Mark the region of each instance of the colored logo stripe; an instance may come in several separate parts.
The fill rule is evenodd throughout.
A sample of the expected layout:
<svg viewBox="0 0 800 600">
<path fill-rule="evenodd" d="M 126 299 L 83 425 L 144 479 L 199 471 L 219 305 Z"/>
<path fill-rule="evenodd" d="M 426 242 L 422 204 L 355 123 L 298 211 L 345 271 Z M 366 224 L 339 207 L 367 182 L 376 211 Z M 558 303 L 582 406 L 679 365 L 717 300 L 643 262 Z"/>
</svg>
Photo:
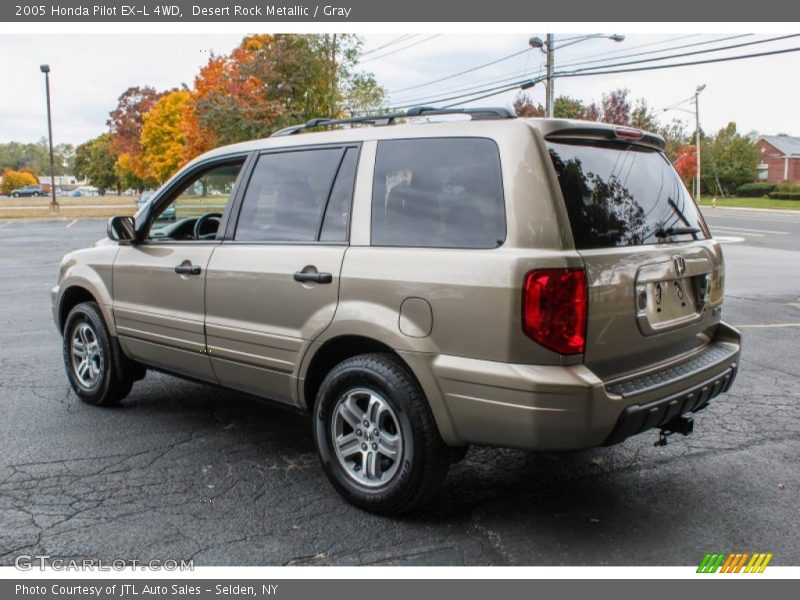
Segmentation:
<svg viewBox="0 0 800 600">
<path fill-rule="evenodd" d="M 718 571 L 721 573 L 763 573 L 773 557 L 773 553 L 745 553 L 706 553 L 697 569 L 697 573 L 715 573 Z"/>
</svg>

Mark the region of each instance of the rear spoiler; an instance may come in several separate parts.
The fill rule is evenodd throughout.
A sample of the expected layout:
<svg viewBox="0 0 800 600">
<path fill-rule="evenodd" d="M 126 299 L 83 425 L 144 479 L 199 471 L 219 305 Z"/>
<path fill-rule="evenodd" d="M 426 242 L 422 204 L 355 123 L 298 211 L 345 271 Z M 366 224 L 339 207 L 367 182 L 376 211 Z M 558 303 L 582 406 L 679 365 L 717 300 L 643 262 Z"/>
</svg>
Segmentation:
<svg viewBox="0 0 800 600">
<path fill-rule="evenodd" d="M 561 129 L 552 130 L 544 136 L 547 141 L 589 141 L 593 140 L 602 141 L 622 142 L 649 147 L 662 151 L 666 148 L 666 140 L 660 135 L 629 127 L 608 125 L 574 125 Z"/>
</svg>

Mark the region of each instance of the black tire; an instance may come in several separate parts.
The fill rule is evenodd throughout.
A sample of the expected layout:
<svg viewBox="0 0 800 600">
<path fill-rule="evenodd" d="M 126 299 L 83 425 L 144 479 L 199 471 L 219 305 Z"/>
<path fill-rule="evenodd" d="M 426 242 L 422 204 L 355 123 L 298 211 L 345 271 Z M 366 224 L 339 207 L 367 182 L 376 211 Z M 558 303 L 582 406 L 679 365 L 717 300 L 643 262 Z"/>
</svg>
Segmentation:
<svg viewBox="0 0 800 600">
<path fill-rule="evenodd" d="M 409 511 L 425 503 L 437 490 L 449 468 L 451 452 L 441 438 L 425 396 L 414 378 L 393 355 L 375 353 L 357 356 L 344 361 L 332 369 L 320 386 L 314 409 L 314 440 L 325 472 L 332 484 L 343 497 L 360 508 L 380 514 L 396 514 Z M 334 447 L 333 432 L 336 409 L 347 395 L 358 389 L 376 392 L 392 411 L 400 433 L 398 445 L 402 447 L 396 471 L 387 481 L 368 486 L 361 483 L 342 463 Z"/>
<path fill-rule="evenodd" d="M 84 302 L 74 307 L 70 312 L 65 322 L 63 332 L 63 357 L 67 376 L 74 391 L 84 402 L 98 406 L 112 406 L 117 404 L 130 392 L 136 374 L 128 360 L 121 352 L 110 335 L 98 306 L 93 302 Z M 95 376 L 90 385 L 82 381 L 75 363 L 78 359 L 73 354 L 73 341 L 87 325 L 98 347 L 99 358 L 93 360 Z"/>
</svg>

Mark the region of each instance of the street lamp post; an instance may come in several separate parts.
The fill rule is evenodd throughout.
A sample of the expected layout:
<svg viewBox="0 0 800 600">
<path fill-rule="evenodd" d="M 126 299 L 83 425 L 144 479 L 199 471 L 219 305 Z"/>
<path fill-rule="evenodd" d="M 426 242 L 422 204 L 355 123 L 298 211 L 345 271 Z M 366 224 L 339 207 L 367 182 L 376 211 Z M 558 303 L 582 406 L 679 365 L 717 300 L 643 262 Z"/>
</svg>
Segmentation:
<svg viewBox="0 0 800 600">
<path fill-rule="evenodd" d="M 696 129 L 696 163 L 697 167 L 696 180 L 696 201 L 700 203 L 701 185 L 701 152 L 700 145 L 701 141 L 700 134 L 699 105 L 699 94 L 705 89 L 706 85 L 702 83 L 702 85 L 697 86 L 695 93 L 695 107 Z"/>
<path fill-rule="evenodd" d="M 51 198 L 50 209 L 52 213 L 59 213 L 59 208 L 56 197 L 56 193 L 54 169 L 54 158 L 53 143 L 52 126 L 51 109 L 50 92 L 49 77 L 50 69 L 49 65 L 45 64 L 40 66 L 40 71 L 45 74 L 47 109 L 48 129 L 49 151 L 50 170 L 51 190 Z"/>
<path fill-rule="evenodd" d="M 664 112 L 675 110 L 686 112 L 695 116 L 695 120 L 696 130 L 695 134 L 696 154 L 696 170 L 694 190 L 695 198 L 699 203 L 701 188 L 701 141 L 700 130 L 699 107 L 699 94 L 706 88 L 706 84 L 697 85 L 694 95 L 676 104 L 663 109 Z M 693 100 L 695 106 L 694 111 L 679 107 L 680 105 Z"/>
<path fill-rule="evenodd" d="M 554 57 L 555 43 L 554 34 L 547 34 L 544 42 L 540 37 L 534 36 L 529 39 L 529 45 L 533 48 L 539 49 L 546 54 L 546 116 L 552 119 L 554 107 Z M 616 34 L 609 35 L 603 34 L 590 34 L 561 40 L 563 43 L 558 47 L 561 48 L 592 39 L 605 38 L 617 42 L 622 42 L 626 38 L 622 35 Z"/>
</svg>

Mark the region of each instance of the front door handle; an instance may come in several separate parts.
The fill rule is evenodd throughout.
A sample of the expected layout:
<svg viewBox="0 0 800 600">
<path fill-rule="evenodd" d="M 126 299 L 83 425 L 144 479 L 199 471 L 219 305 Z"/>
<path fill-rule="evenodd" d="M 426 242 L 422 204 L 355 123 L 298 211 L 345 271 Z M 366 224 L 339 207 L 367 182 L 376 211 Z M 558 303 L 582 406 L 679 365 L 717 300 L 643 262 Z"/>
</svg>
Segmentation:
<svg viewBox="0 0 800 600">
<path fill-rule="evenodd" d="M 331 273 L 322 272 L 318 273 L 314 272 L 304 272 L 295 272 L 293 277 L 295 281 L 302 282 L 312 282 L 324 284 L 332 284 L 333 278 Z"/>
<path fill-rule="evenodd" d="M 177 274 L 184 275 L 199 275 L 201 272 L 201 267 L 198 265 L 187 264 L 181 263 L 183 264 L 176 265 L 174 269 Z"/>
</svg>

